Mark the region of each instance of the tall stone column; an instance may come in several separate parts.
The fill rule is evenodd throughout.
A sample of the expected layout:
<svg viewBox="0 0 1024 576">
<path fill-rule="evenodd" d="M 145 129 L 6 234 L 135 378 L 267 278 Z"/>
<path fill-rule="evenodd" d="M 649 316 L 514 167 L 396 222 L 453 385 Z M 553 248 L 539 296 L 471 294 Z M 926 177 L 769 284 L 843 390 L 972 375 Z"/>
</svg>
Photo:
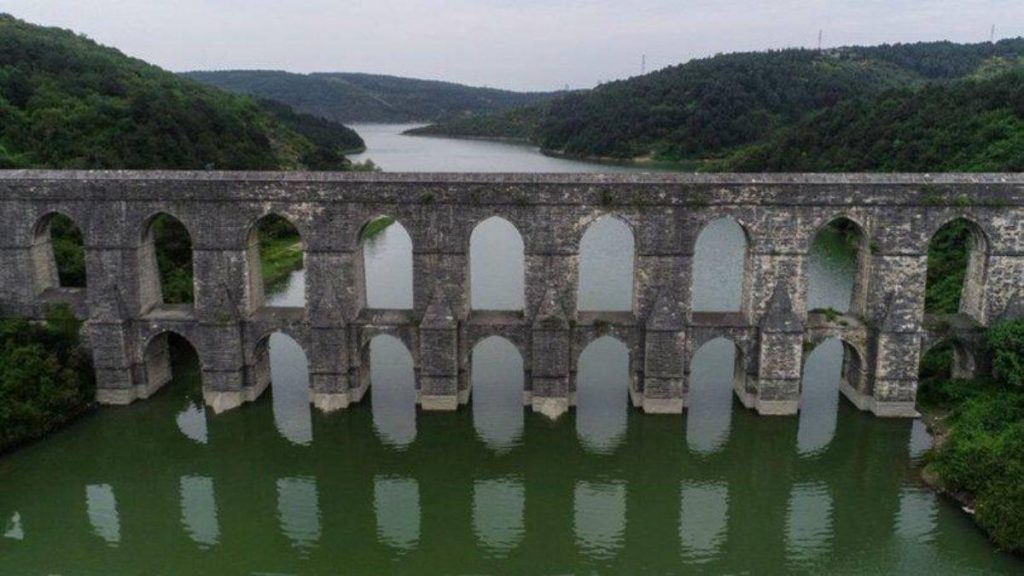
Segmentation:
<svg viewBox="0 0 1024 576">
<path fill-rule="evenodd" d="M 681 304 L 673 295 L 671 290 L 663 289 L 646 321 L 644 340 L 644 380 L 642 405 L 645 413 L 681 413 L 685 405 L 687 390 L 684 361 L 685 342 L 684 321 Z"/>
<path fill-rule="evenodd" d="M 198 323 L 198 340 L 194 342 L 202 359 L 202 377 L 204 400 L 217 413 L 236 408 L 246 401 L 254 399 L 245 389 L 245 355 L 243 350 L 242 317 L 247 310 L 245 265 L 246 257 L 244 246 L 239 245 L 237 249 L 211 248 L 198 245 L 193 257 L 195 318 Z"/>
<path fill-rule="evenodd" d="M 803 325 L 793 306 L 793 301 L 785 284 L 780 281 L 775 287 L 760 325 L 758 376 L 756 408 L 762 415 L 792 415 L 798 412 L 799 407 L 803 354 Z"/>
<path fill-rule="evenodd" d="M 136 308 L 131 293 L 133 267 L 125 265 L 125 259 L 134 255 L 134 251 L 120 249 L 116 247 L 94 248 L 86 248 L 86 272 L 88 280 L 88 300 L 89 318 L 86 324 L 86 331 L 90 344 L 97 381 L 97 401 L 102 404 L 128 404 L 139 398 L 146 398 L 166 381 L 151 381 L 144 367 L 145 342 L 138 342 L 132 324 L 133 312 Z"/>
<path fill-rule="evenodd" d="M 533 319 L 531 334 L 532 380 L 532 398 L 531 402 L 533 410 L 553 419 L 558 417 L 568 411 L 570 404 L 569 383 L 571 343 L 570 338 L 570 327 L 568 318 L 555 290 L 549 290 L 544 296 L 539 308 Z"/>
<path fill-rule="evenodd" d="M 352 306 L 354 291 L 351 287 L 351 270 L 352 253 L 346 252 L 325 251 L 307 254 L 305 266 L 306 270 L 307 317 L 310 328 L 310 392 L 311 402 L 325 413 L 346 408 L 361 397 L 361 392 L 353 391 L 350 376 L 349 345 L 347 317 L 356 313 L 356 306 Z"/>
<path fill-rule="evenodd" d="M 437 289 L 419 325 L 420 367 L 420 405 L 423 410 L 456 410 L 459 404 L 459 365 L 458 322 L 442 291 Z"/>
<path fill-rule="evenodd" d="M 869 408 L 875 415 L 891 417 L 913 417 L 917 415 L 915 408 L 922 340 L 924 302 L 927 273 L 927 254 L 882 254 L 875 257 L 872 270 L 872 293 L 869 299 L 869 355 L 874 362 L 868 377 L 873 384 L 869 398 L 855 398 L 854 402 Z"/>
</svg>

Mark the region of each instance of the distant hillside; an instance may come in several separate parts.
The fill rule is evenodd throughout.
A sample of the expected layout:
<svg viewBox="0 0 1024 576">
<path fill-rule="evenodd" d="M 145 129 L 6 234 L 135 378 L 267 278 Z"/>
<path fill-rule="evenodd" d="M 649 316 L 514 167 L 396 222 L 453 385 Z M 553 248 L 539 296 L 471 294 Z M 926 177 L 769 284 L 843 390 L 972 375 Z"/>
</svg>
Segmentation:
<svg viewBox="0 0 1024 576">
<path fill-rule="evenodd" d="M 75 168 L 203 169 L 207 168 L 263 170 L 304 168 L 343 169 L 350 167 L 342 152 L 363 147 L 362 140 L 350 129 L 296 113 L 279 106 L 260 105 L 252 99 L 206 87 L 100 45 L 70 31 L 39 27 L 0 13 L 0 168 L 44 167 Z"/>
<path fill-rule="evenodd" d="M 906 88 L 844 102 L 805 119 L 764 143 L 742 150 L 713 167 L 717 170 L 736 171 L 1024 171 L 1024 70 L 1015 70 L 985 78 L 929 85 L 919 89 Z"/>
<path fill-rule="evenodd" d="M 974 76 L 990 76 L 1021 66 L 1024 40 L 1016 39 L 992 43 L 965 45 L 945 42 L 869 47 L 848 47 L 821 52 L 801 49 L 722 55 L 690 62 L 642 76 L 602 85 L 593 90 L 566 94 L 545 105 L 494 114 L 484 118 L 457 118 L 413 132 L 422 134 L 529 139 L 550 152 L 578 157 L 648 160 L 691 164 L 730 156 L 739 150 L 777 138 L 780 132 L 811 115 L 841 103 L 870 97 L 895 89 L 912 89 Z"/>
<path fill-rule="evenodd" d="M 526 106 L 552 98 L 557 93 L 522 93 L 488 88 L 470 87 L 453 83 L 357 73 L 319 73 L 307 75 L 276 71 L 202 71 L 183 73 L 187 78 L 230 91 L 275 100 L 289 105 L 300 111 L 338 122 L 371 122 L 392 123 L 422 121 L 435 121 L 452 116 L 490 113 L 518 106 Z"/>
</svg>

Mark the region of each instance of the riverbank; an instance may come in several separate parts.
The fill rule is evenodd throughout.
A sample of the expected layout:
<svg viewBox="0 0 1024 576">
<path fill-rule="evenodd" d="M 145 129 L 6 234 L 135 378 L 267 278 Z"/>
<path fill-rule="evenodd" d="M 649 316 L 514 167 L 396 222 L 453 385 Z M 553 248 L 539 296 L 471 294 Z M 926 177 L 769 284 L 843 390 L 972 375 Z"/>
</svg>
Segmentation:
<svg viewBox="0 0 1024 576">
<path fill-rule="evenodd" d="M 261 271 L 264 282 L 267 287 L 272 287 L 286 281 L 291 273 L 303 267 L 303 251 L 301 240 L 293 236 L 276 238 L 262 238 L 260 243 Z"/>
<path fill-rule="evenodd" d="M 958 502 L 999 547 L 1019 555 L 1024 554 L 1024 424 L 1024 387 L 1019 386 L 1024 370 L 1024 320 L 1001 323 L 988 331 L 987 340 L 994 359 L 993 376 L 967 380 L 940 378 L 923 378 L 919 393 L 919 406 L 925 422 L 935 439 L 935 444 L 920 472 L 922 480 L 935 491 Z"/>
</svg>

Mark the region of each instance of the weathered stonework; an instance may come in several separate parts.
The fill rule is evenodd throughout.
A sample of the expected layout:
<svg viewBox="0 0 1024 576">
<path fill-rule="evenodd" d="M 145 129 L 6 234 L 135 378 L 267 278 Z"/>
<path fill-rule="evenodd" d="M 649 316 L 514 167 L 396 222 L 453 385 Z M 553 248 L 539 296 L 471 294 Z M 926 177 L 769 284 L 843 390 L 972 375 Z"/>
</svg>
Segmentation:
<svg viewBox="0 0 1024 576">
<path fill-rule="evenodd" d="M 369 387 L 368 342 L 377 334 L 391 334 L 406 344 L 413 357 L 422 408 L 452 410 L 469 400 L 473 345 L 490 335 L 504 336 L 521 351 L 527 376 L 524 403 L 553 417 L 574 405 L 576 359 L 586 344 L 605 334 L 618 338 L 630 349 L 632 402 L 650 413 L 678 413 L 685 407 L 691 359 L 703 343 L 722 335 L 737 344 L 736 392 L 745 405 L 765 414 L 793 414 L 798 408 L 803 365 L 810 347 L 828 337 L 841 338 L 846 349 L 841 390 L 856 406 L 882 416 L 913 416 L 919 358 L 925 349 L 943 340 L 955 343 L 959 375 L 984 370 L 977 330 L 1003 316 L 1021 316 L 1024 285 L 1024 175 L 547 175 L 0 171 L 0 316 L 42 317 L 46 304 L 67 301 L 85 319 L 97 374 L 99 402 L 123 404 L 151 395 L 170 379 L 165 337 L 171 331 L 189 340 L 200 354 L 205 400 L 219 412 L 256 399 L 270 383 L 266 336 L 282 330 L 302 345 L 309 359 L 312 403 L 328 412 L 358 402 Z M 580 313 L 576 306 L 580 241 L 589 224 L 606 214 L 618 217 L 632 229 L 636 243 L 633 312 Z M 472 311 L 469 300 L 468 240 L 476 223 L 499 215 L 515 225 L 523 237 L 525 257 L 525 311 L 519 312 Z M 741 310 L 734 313 L 692 312 L 693 249 L 700 230 L 709 222 L 725 215 L 738 221 L 748 239 Z M 807 257 L 816 232 L 840 216 L 854 222 L 864 234 L 851 313 L 833 320 L 807 310 Z M 386 214 L 399 220 L 412 237 L 414 290 L 412 311 L 368 309 L 359 231 L 374 217 Z M 253 224 L 271 212 L 286 217 L 300 230 L 306 252 L 307 307 L 296 309 L 267 307 L 257 268 Z M 973 222 L 972 256 L 960 316 L 947 322 L 924 318 L 927 242 L 941 226 L 957 217 Z M 189 229 L 194 247 L 195 305 L 163 305 L 148 224 L 157 213 L 170 213 Z M 49 218 L 57 212 L 70 217 L 84 232 L 88 291 L 59 288 L 49 237 Z"/>
</svg>

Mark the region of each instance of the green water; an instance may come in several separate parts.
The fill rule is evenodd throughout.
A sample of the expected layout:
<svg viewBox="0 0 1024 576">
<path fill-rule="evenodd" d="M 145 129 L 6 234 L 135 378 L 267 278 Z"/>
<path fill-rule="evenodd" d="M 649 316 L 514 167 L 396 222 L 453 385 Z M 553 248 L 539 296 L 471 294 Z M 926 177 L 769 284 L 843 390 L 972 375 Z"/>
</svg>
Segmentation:
<svg viewBox="0 0 1024 576">
<path fill-rule="evenodd" d="M 0 460 L 0 528 L 0 574 L 385 574 L 751 573 L 920 574 L 1020 573 L 1022 564 L 995 551 L 965 515 L 917 485 L 912 467 L 928 441 L 917 423 L 875 419 L 839 402 L 833 437 L 822 450 L 800 453 L 800 418 L 761 418 L 735 405 L 728 407 L 728 437 L 711 451 L 691 448 L 686 417 L 647 417 L 627 410 L 624 434 L 611 449 L 589 447 L 571 416 L 554 423 L 526 413 L 517 440 L 492 448 L 474 425 L 474 411 L 417 415 L 415 439 L 402 445 L 384 442 L 369 403 L 330 417 L 308 411 L 311 440 L 288 439 L 278 398 L 265 397 L 253 405 L 216 417 L 194 408 L 195 385 L 178 381 L 154 399 L 131 407 L 103 409 L 50 438 Z"/>
</svg>

